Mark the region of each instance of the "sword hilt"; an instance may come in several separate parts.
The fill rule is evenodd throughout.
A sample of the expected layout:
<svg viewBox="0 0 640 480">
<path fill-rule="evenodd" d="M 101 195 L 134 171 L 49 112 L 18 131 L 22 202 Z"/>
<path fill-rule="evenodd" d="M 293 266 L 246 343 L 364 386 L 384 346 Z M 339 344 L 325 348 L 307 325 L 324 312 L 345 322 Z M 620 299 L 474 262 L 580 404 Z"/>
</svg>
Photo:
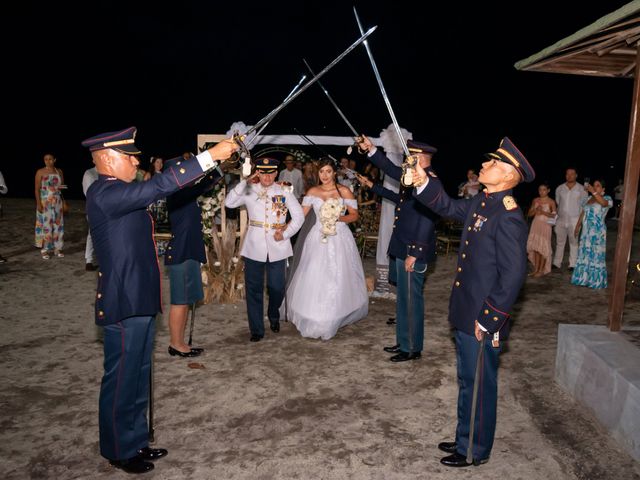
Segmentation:
<svg viewBox="0 0 640 480">
<path fill-rule="evenodd" d="M 246 135 L 240 134 L 237 130 L 233 135 L 233 140 L 239 147 L 238 151 L 241 158 L 251 157 L 250 151 L 244 141 L 246 139 Z"/>
<path fill-rule="evenodd" d="M 360 147 L 360 143 L 363 141 L 363 137 L 361 135 L 359 136 L 354 137 L 354 148 L 355 146 L 359 154 L 363 155 L 367 153 L 368 152 Z"/>
<path fill-rule="evenodd" d="M 415 166 L 418 161 L 418 155 L 410 155 L 405 158 L 405 160 L 402 164 L 402 173 L 401 180 L 403 185 L 408 186 L 412 186 L 414 182 L 414 176 L 416 175 L 416 171 Z"/>
</svg>

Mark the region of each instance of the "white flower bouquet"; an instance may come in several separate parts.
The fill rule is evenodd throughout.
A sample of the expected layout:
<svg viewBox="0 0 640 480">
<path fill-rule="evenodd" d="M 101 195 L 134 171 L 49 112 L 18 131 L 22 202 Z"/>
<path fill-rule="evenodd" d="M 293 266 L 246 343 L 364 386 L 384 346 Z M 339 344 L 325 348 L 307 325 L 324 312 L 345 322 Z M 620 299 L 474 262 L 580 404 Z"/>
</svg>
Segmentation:
<svg viewBox="0 0 640 480">
<path fill-rule="evenodd" d="M 330 236 L 336 235 L 336 224 L 343 211 L 343 206 L 339 199 L 335 198 L 330 198 L 323 203 L 320 209 L 320 214 L 321 232 L 322 236 L 321 240 L 323 243 L 327 243 L 327 237 Z"/>
</svg>

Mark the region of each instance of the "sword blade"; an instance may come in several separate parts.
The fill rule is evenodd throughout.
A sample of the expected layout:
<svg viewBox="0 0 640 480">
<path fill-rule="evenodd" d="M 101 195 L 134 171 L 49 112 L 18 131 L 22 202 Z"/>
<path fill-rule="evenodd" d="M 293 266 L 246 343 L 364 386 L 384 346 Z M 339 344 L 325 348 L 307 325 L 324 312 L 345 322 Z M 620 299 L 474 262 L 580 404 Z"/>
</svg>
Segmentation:
<svg viewBox="0 0 640 480">
<path fill-rule="evenodd" d="M 336 165 L 339 163 L 338 160 L 327 152 L 317 144 L 314 142 L 307 136 L 298 131 L 294 126 L 294 131 L 304 140 L 310 145 L 311 145 L 315 147 L 323 154 L 333 160 L 336 164 Z"/>
<path fill-rule="evenodd" d="M 246 136 L 247 136 L 260 128 L 266 123 L 270 121 L 286 106 L 316 82 L 330 70 L 355 48 L 366 40 L 366 38 L 376 30 L 377 26 L 373 26 L 351 45 L 337 57 L 321 71 L 311 79 L 281 104 L 274 109 L 244 134 Z"/>
<path fill-rule="evenodd" d="M 260 129 L 252 139 L 250 143 L 249 141 L 246 146 L 250 149 L 255 143 L 262 132 L 269 124 L 271 122 L 266 122 Z M 303 74 L 299 81 L 285 98 L 284 101 L 287 101 L 298 89 L 304 81 L 306 79 L 306 75 Z"/>
<path fill-rule="evenodd" d="M 359 135 L 357 131 L 349 121 L 346 116 L 339 107 L 322 83 L 318 80 L 318 85 L 322 90 L 325 95 L 346 124 L 347 126 L 352 132 L 355 137 L 358 137 Z M 303 59 L 303 63 L 304 62 L 311 75 L 316 75 L 312 69 L 306 60 L 307 59 Z"/>
<path fill-rule="evenodd" d="M 395 129 L 399 138 L 399 140 L 403 148 L 404 153 L 408 158 L 410 155 L 406 142 L 403 136 L 399 125 L 390 102 L 385 89 L 371 50 L 367 41 L 364 41 L 365 47 L 382 95 L 392 120 Z M 362 35 L 363 28 L 355 6 L 353 8 L 354 13 L 359 29 Z"/>
<path fill-rule="evenodd" d="M 196 308 L 196 303 L 193 303 L 192 306 L 191 319 L 190 326 L 190 330 L 188 344 L 190 348 L 192 344 L 192 337 L 194 328 L 194 324 Z"/>
<path fill-rule="evenodd" d="M 480 378 L 480 371 L 482 367 L 484 351 L 485 338 L 483 333 L 482 339 L 479 343 L 479 350 L 477 356 L 473 389 L 472 392 L 471 414 L 469 430 L 469 437 L 466 460 L 469 464 L 473 463 L 473 445 L 474 441 L 473 439 L 475 432 L 475 419 L 477 407 L 477 401 Z"/>
</svg>

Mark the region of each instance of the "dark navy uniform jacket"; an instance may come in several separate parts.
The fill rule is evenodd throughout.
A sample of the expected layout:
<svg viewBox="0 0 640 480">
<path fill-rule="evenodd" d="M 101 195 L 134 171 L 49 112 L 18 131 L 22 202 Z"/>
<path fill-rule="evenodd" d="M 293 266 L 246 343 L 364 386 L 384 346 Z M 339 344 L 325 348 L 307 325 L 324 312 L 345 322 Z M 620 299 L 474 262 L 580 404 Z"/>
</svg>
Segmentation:
<svg viewBox="0 0 640 480">
<path fill-rule="evenodd" d="M 446 194 L 440 181 L 429 167 L 429 183 L 416 197 L 422 203 L 441 215 L 464 223 L 463 230 L 449 308 L 449 321 L 455 328 L 474 336 L 476 319 L 490 334 L 500 332 L 500 339 L 506 339 L 510 328 L 509 312 L 517 297 L 526 275 L 527 267 L 526 247 L 528 232 L 523 213 L 511 196 L 511 190 L 489 194 L 482 192 L 471 199 L 455 201 Z"/>
<path fill-rule="evenodd" d="M 436 214 L 417 201 L 413 196 L 413 187 L 406 188 L 401 182 L 398 195 L 376 183 L 372 189 L 375 193 L 396 203 L 395 216 L 393 230 L 388 249 L 388 255 L 404 260 L 409 255 L 415 257 L 418 262 L 429 263 L 436 259 L 436 242 L 435 225 L 438 218 Z M 402 173 L 402 168 L 394 164 L 378 149 L 370 158 L 372 163 L 392 178 L 400 181 Z"/>
<path fill-rule="evenodd" d="M 221 177 L 218 171 L 214 169 L 214 172 L 209 174 L 198 183 L 176 192 L 167 198 L 167 205 L 172 235 L 165 256 L 165 265 L 176 265 L 190 259 L 203 263 L 207 262 L 203 237 L 201 208 L 198 204 L 197 198 L 213 187 Z"/>
<path fill-rule="evenodd" d="M 146 207 L 158 199 L 169 195 L 203 175 L 202 167 L 193 156 L 190 160 L 181 160 L 161 175 L 154 175 L 149 181 L 128 183 L 102 174 L 88 189 L 86 206 L 92 238 L 100 267 L 95 307 L 96 323 L 102 326 L 115 323 L 132 316 L 154 316 L 161 310 L 161 292 L 159 266 L 154 239 L 154 223 Z"/>
</svg>

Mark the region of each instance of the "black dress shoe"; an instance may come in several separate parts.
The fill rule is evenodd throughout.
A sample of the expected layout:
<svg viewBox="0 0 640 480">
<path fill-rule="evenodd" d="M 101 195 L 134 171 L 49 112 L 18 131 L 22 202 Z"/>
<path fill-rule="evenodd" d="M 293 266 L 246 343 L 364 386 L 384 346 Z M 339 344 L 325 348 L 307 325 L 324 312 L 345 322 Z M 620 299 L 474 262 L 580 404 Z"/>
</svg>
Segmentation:
<svg viewBox="0 0 640 480">
<path fill-rule="evenodd" d="M 148 462 L 137 456 L 128 459 L 124 460 L 110 460 L 110 464 L 115 467 L 123 470 L 128 473 L 137 474 L 144 473 L 150 471 L 154 469 L 153 463 Z"/>
<path fill-rule="evenodd" d="M 442 442 L 438 444 L 438 448 L 442 451 L 446 452 L 447 453 L 456 453 L 457 451 L 457 443 L 455 442 Z"/>
<path fill-rule="evenodd" d="M 144 460 L 156 460 L 165 456 L 168 454 L 168 450 L 160 448 L 157 449 L 153 448 L 146 447 L 141 449 L 137 450 L 138 457 Z"/>
<path fill-rule="evenodd" d="M 88 263 L 86 263 L 85 270 L 88 271 L 94 271 L 98 269 L 98 267 L 94 265 L 90 262 Z"/>
<path fill-rule="evenodd" d="M 274 332 L 276 333 L 280 331 L 280 325 L 279 320 L 278 322 L 274 322 L 270 323 L 270 329 Z"/>
<path fill-rule="evenodd" d="M 204 348 L 194 347 L 190 347 L 191 351 L 198 354 L 202 354 L 205 350 Z"/>
<path fill-rule="evenodd" d="M 396 354 L 401 352 L 399 343 L 393 346 L 384 347 L 383 349 L 385 352 L 392 353 Z"/>
<path fill-rule="evenodd" d="M 198 356 L 202 353 L 200 352 L 194 352 L 193 349 L 188 352 L 182 352 L 170 346 L 168 348 L 168 352 L 171 356 L 188 357 L 194 357 Z"/>
<path fill-rule="evenodd" d="M 390 356 L 390 361 L 395 363 L 418 359 L 422 357 L 420 352 L 414 352 L 410 353 L 401 351 L 399 353 L 391 357 Z"/>
<path fill-rule="evenodd" d="M 392 325 L 396 323 L 396 319 L 393 317 L 389 317 L 387 321 L 387 325 Z"/>
<path fill-rule="evenodd" d="M 250 338 L 251 343 L 252 342 L 256 342 L 260 341 L 263 337 L 259 335 L 255 334 L 252 334 Z"/>
<path fill-rule="evenodd" d="M 442 458 L 440 461 L 443 465 L 453 467 L 467 467 L 472 465 L 477 466 L 482 464 L 487 463 L 488 459 L 482 459 L 480 460 L 474 459 L 472 463 L 468 463 L 465 456 L 460 454 L 456 452 L 451 455 Z"/>
</svg>

